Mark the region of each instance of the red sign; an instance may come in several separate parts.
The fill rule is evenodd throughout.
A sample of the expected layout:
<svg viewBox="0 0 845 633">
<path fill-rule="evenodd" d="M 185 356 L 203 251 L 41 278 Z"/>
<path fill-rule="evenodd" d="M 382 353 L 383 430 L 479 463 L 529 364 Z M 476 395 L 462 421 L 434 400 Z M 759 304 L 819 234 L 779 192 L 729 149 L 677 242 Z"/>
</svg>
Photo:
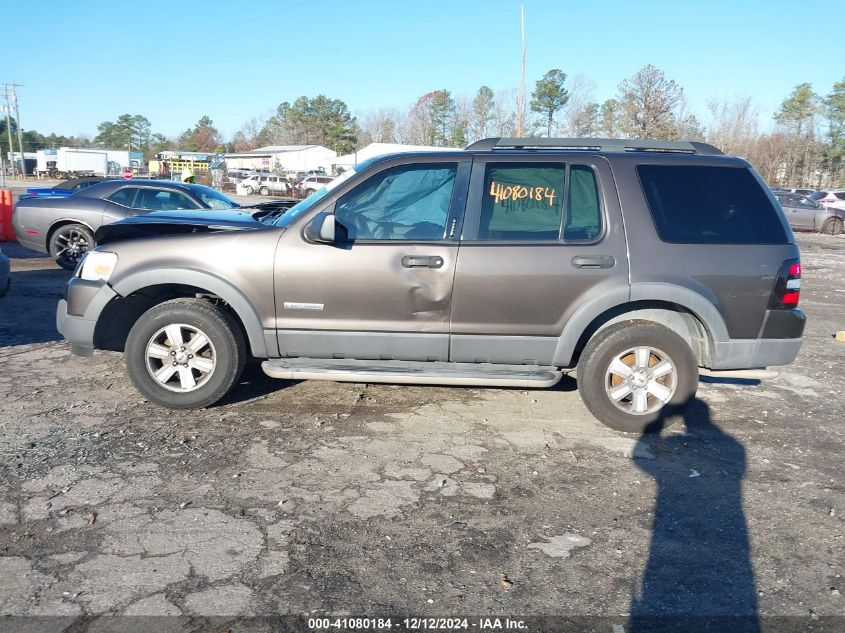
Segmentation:
<svg viewBox="0 0 845 633">
<path fill-rule="evenodd" d="M 123 178 L 128 180 L 133 178 L 134 174 L 132 170 L 133 169 L 126 167 L 128 168 L 124 168 L 121 172 Z"/>
</svg>

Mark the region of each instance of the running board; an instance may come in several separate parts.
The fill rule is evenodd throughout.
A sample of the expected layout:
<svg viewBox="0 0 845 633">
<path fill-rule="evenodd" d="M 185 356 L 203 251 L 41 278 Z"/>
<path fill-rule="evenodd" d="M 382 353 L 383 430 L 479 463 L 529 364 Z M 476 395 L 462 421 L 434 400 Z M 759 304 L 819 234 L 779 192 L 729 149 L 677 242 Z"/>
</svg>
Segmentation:
<svg viewBox="0 0 845 633">
<path fill-rule="evenodd" d="M 513 365 L 383 360 L 375 361 L 340 359 L 291 358 L 267 360 L 262 363 L 262 369 L 270 377 L 291 380 L 323 380 L 340 382 L 480 386 L 533 388 L 551 387 L 562 379 L 562 372 L 555 367 L 528 365 Z"/>
</svg>

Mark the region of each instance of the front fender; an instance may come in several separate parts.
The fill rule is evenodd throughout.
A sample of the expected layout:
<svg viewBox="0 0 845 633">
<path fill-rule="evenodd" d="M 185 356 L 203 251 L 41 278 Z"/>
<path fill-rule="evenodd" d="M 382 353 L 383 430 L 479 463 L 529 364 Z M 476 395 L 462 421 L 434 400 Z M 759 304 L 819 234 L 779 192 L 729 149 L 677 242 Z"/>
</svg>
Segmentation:
<svg viewBox="0 0 845 633">
<path fill-rule="evenodd" d="M 158 268 L 153 270 L 137 272 L 111 284 L 114 290 L 123 297 L 152 286 L 177 284 L 197 287 L 219 297 L 228 304 L 237 315 L 244 327 L 253 356 L 260 358 L 268 358 L 279 355 L 275 336 L 265 335 L 258 312 L 247 297 L 242 292 L 225 280 L 208 272 L 194 269 L 169 268 Z"/>
</svg>

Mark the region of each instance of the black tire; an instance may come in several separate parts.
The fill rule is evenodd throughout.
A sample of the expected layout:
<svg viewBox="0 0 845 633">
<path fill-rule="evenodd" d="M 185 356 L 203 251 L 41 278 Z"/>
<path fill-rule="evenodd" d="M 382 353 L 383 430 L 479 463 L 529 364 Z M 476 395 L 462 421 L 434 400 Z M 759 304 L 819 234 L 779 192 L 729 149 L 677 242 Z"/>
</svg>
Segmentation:
<svg viewBox="0 0 845 633">
<path fill-rule="evenodd" d="M 240 327 L 226 311 L 206 301 L 198 299 L 174 299 L 155 306 L 143 314 L 131 328 L 125 345 L 125 361 L 131 380 L 142 395 L 150 401 L 165 407 L 175 409 L 190 409 L 210 406 L 225 396 L 238 379 L 243 369 L 247 355 L 244 337 Z M 161 366 L 151 366 L 154 359 L 147 359 L 148 345 L 164 328 L 174 324 L 184 325 L 186 329 L 194 328 L 208 338 L 212 352 L 209 357 L 215 362 L 213 368 L 203 381 L 201 372 L 196 387 L 189 391 L 164 387 L 150 372 L 163 369 L 170 362 L 159 361 Z"/>
<path fill-rule="evenodd" d="M 252 195 L 254 194 L 254 190 L 252 187 L 248 186 L 247 185 L 244 189 L 246 193 L 246 195 Z"/>
<path fill-rule="evenodd" d="M 589 410 L 602 423 L 616 430 L 633 433 L 657 431 L 675 421 L 676 417 L 694 397 L 698 382 L 698 370 L 695 356 L 686 341 L 673 331 L 654 322 L 639 320 L 631 320 L 615 324 L 597 332 L 588 342 L 579 359 L 577 370 L 578 389 L 582 399 Z M 626 359 L 637 355 L 633 350 L 638 347 L 652 348 L 644 366 L 646 370 L 635 375 L 636 370 L 633 366 L 630 380 L 624 380 L 609 370 L 615 358 Z M 646 386 L 637 389 L 644 394 L 647 411 L 642 413 L 632 413 L 635 405 L 633 391 L 617 400 L 619 405 L 613 401 L 607 389 L 616 389 L 623 393 L 633 385 L 643 385 L 636 380 L 646 381 Z M 650 369 L 663 361 L 666 356 L 674 367 L 673 373 L 655 380 L 650 379 Z M 665 403 L 647 390 L 656 389 L 653 382 L 661 382 L 661 391 L 674 391 Z M 656 420 L 662 420 L 663 424 L 655 425 Z"/>
<path fill-rule="evenodd" d="M 95 246 L 93 234 L 89 228 L 81 224 L 73 224 L 62 225 L 51 234 L 49 244 L 49 253 L 56 263 L 66 270 L 74 270 L 82 255 Z"/>
<path fill-rule="evenodd" d="M 269 196 L 270 194 L 270 190 L 266 187 L 261 187 L 259 191 L 260 195 L 265 196 Z"/>
<path fill-rule="evenodd" d="M 826 234 L 833 235 L 840 235 L 843 231 L 843 221 L 838 218 L 828 218 L 822 225 L 821 232 Z"/>
</svg>

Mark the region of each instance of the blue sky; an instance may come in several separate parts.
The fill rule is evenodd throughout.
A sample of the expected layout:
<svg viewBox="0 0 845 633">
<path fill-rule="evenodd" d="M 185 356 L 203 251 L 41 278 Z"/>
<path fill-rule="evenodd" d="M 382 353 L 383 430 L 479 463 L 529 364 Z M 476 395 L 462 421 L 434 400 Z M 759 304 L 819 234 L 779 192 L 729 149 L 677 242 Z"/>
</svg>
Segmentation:
<svg viewBox="0 0 845 633">
<path fill-rule="evenodd" d="M 19 90 L 23 128 L 48 133 L 96 135 L 96 125 L 124 113 L 141 114 L 151 120 L 153 130 L 171 136 L 193 126 L 200 116 L 207 113 L 227 139 L 251 117 L 260 117 L 283 101 L 320 94 L 344 100 L 355 114 L 381 106 L 405 108 L 429 90 L 445 88 L 457 95 L 474 93 L 482 83 L 497 89 L 518 87 L 520 66 L 519 6 L 525 5 L 528 50 L 527 87 L 552 67 L 593 79 L 598 102 L 615 95 L 618 83 L 651 62 L 684 87 L 691 110 L 706 122 L 706 102 L 713 97 L 752 96 L 766 128 L 773 112 L 796 84 L 807 81 L 822 95 L 845 76 L 845 50 L 841 39 L 822 35 L 842 12 L 841 2 L 820 0 L 796 4 L 778 0 L 641 1 L 507 0 L 357 0 L 353 2 L 291 0 L 126 2 L 51 0 L 3 3 L 4 49 L 0 65 L 0 81 L 24 84 Z"/>
</svg>

